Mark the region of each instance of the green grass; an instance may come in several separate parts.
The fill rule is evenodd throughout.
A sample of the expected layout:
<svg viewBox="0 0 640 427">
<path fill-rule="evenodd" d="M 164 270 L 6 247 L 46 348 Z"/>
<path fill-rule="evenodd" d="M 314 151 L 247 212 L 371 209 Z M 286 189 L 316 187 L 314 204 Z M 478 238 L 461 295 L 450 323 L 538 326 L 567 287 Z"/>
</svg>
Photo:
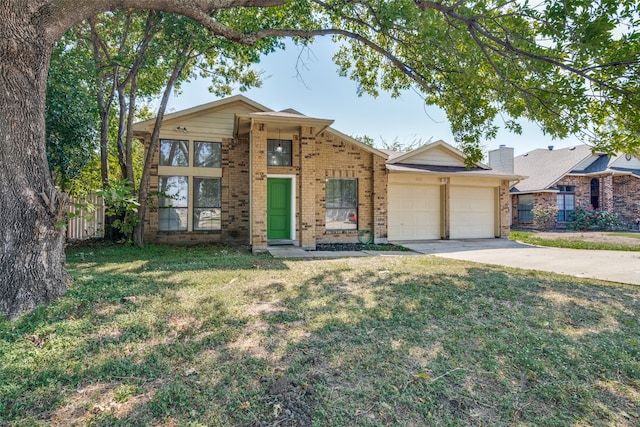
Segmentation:
<svg viewBox="0 0 640 427">
<path fill-rule="evenodd" d="M 552 239 L 539 237 L 534 232 L 519 232 L 515 231 L 510 233 L 509 239 L 535 245 L 552 247 L 576 249 L 591 250 L 607 250 L 630 251 L 640 251 L 640 244 L 631 244 L 615 243 L 592 241 L 573 239 L 554 238 Z M 612 236 L 619 236 L 628 237 L 629 233 L 608 233 Z M 634 237 L 640 238 L 635 235 Z"/>
<path fill-rule="evenodd" d="M 97 247 L 68 251 L 68 268 L 74 279 L 65 297 L 12 323 L 0 320 L 0 425 L 25 426 L 71 425 L 120 426 L 157 425 L 204 426 L 262 425 L 365 426 L 538 426 L 637 425 L 640 421 L 640 288 L 422 256 L 338 259 L 329 261 L 284 261 L 219 247 L 126 249 Z"/>
</svg>

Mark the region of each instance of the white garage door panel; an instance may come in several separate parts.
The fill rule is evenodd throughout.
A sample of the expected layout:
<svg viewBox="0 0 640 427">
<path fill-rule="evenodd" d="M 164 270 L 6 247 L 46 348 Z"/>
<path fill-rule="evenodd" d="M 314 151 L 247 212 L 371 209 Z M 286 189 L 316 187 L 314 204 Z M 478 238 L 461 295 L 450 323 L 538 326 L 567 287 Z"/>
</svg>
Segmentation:
<svg viewBox="0 0 640 427">
<path fill-rule="evenodd" d="M 490 187 L 463 187 L 457 186 L 451 187 L 450 196 L 450 213 L 451 217 L 450 236 L 451 239 L 469 238 L 491 238 L 495 237 L 495 195 L 494 188 Z"/>
<path fill-rule="evenodd" d="M 389 208 L 388 235 L 389 240 L 417 240 L 440 239 L 440 191 L 439 186 L 434 185 L 390 183 L 388 191 Z"/>
</svg>

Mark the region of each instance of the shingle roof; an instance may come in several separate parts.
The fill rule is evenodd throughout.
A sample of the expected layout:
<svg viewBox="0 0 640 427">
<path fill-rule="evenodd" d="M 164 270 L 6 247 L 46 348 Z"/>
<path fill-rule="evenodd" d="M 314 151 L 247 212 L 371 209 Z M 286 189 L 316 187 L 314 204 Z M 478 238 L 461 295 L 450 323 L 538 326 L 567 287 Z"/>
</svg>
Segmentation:
<svg viewBox="0 0 640 427">
<path fill-rule="evenodd" d="M 514 158 L 514 170 L 516 174 L 530 177 L 517 183 L 512 192 L 528 193 L 542 191 L 551 189 L 557 181 L 567 175 L 598 175 L 603 174 L 626 175 L 631 174 L 640 177 L 640 172 L 638 159 L 625 161 L 622 155 L 609 156 L 602 153 L 594 153 L 591 147 L 584 145 L 579 145 L 575 147 L 554 150 L 542 149 L 537 149 Z"/>
<path fill-rule="evenodd" d="M 440 175 L 444 174 L 449 175 L 469 175 L 481 177 L 494 178 L 511 179 L 515 178 L 513 174 L 503 172 L 495 170 L 476 167 L 470 168 L 454 166 L 423 165 L 409 164 L 393 164 L 387 163 L 386 168 L 391 171 L 404 172 L 412 172 L 431 173 Z"/>
<path fill-rule="evenodd" d="M 552 150 L 544 149 L 537 149 L 514 158 L 514 170 L 515 174 L 530 177 L 519 182 L 513 189 L 517 192 L 529 192 L 548 189 L 557 181 L 571 171 L 578 165 L 592 155 L 590 146 L 584 145 L 579 146 L 561 149 Z"/>
</svg>

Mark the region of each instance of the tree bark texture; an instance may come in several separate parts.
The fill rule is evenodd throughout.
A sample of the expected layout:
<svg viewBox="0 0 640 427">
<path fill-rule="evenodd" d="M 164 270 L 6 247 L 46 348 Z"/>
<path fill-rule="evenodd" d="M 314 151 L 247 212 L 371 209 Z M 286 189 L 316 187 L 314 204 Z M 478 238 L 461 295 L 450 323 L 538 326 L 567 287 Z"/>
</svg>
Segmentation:
<svg viewBox="0 0 640 427">
<path fill-rule="evenodd" d="M 48 42 L 41 25 L 32 19 L 28 2 L 1 2 L 0 7 L 0 135 L 0 245 L 0 313 L 14 319 L 21 314 L 64 294 L 69 277 L 65 270 L 64 229 L 59 226 L 63 223 L 66 206 L 66 196 L 55 189 L 46 159 L 44 114 L 47 76 L 49 61 L 53 44 Z"/>
</svg>

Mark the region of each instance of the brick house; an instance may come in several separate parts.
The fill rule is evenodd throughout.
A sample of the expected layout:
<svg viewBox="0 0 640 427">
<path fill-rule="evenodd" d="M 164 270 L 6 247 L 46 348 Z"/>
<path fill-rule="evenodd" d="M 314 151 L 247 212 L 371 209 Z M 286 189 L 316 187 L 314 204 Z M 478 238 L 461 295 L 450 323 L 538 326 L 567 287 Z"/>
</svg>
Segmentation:
<svg viewBox="0 0 640 427">
<path fill-rule="evenodd" d="M 365 239 L 380 242 L 386 241 L 387 227 L 386 154 L 330 128 L 333 121 L 308 117 L 291 110 L 276 112 L 240 95 L 166 115 L 160 133 L 160 148 L 154 156 L 150 186 L 152 192 L 161 192 L 155 208 L 146 214 L 145 240 L 161 243 L 223 242 L 250 246 L 257 252 L 265 250 L 270 243 L 288 243 L 308 249 L 315 249 L 317 243 L 332 242 L 357 242 L 361 232 L 365 232 Z M 134 134 L 148 144 L 155 120 L 148 120 L 134 125 Z"/>
<path fill-rule="evenodd" d="M 156 208 L 146 213 L 145 240 L 161 243 L 194 243 L 217 242 L 251 246 L 254 252 L 264 251 L 270 244 L 289 244 L 315 250 L 317 244 L 343 242 L 435 239 L 489 237 L 506 237 L 509 230 L 509 181 L 518 178 L 512 174 L 493 171 L 482 163 L 467 169 L 464 154 L 440 140 L 407 153 L 387 152 L 370 147 L 330 127 L 333 121 L 305 116 L 293 110 L 274 111 L 240 95 L 166 115 L 160 133 L 160 148 L 154 155 L 149 191 L 158 193 Z M 155 121 L 150 120 L 134 124 L 134 134 L 148 145 Z"/>
<path fill-rule="evenodd" d="M 512 206 L 512 224 L 518 226 L 531 226 L 533 222 L 532 210 L 535 206 L 557 208 L 557 226 L 562 227 L 576 206 L 602 210 L 617 213 L 624 223 L 635 223 L 640 214 L 640 158 L 628 155 L 609 156 L 603 153 L 593 152 L 590 146 L 580 145 L 573 147 L 554 150 L 552 146 L 547 149 L 537 149 L 516 157 L 514 161 L 514 172 L 529 177 L 516 183 L 511 190 Z"/>
</svg>

